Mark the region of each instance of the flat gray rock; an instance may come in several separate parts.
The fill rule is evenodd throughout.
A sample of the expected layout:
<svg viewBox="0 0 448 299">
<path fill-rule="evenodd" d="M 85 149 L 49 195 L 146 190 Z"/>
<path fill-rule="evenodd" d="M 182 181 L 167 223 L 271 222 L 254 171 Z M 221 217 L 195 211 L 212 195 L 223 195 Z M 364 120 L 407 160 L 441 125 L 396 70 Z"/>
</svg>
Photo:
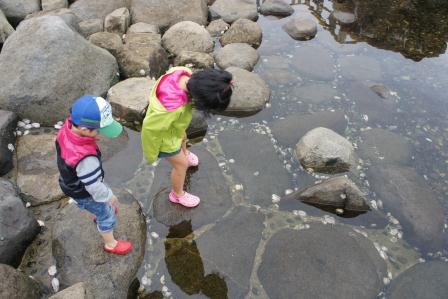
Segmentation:
<svg viewBox="0 0 448 299">
<path fill-rule="evenodd" d="M 317 80 L 330 81 L 334 79 L 334 75 L 333 70 L 335 62 L 331 52 L 324 48 L 316 45 L 312 45 L 310 46 L 304 46 L 296 49 L 294 54 L 294 58 L 292 63 L 299 73 L 306 77 Z"/>
<path fill-rule="evenodd" d="M 209 53 L 213 52 L 214 43 L 211 37 L 209 32 L 203 27 L 196 23 L 189 21 L 184 21 L 176 24 L 166 31 L 162 38 L 163 47 L 171 53 L 175 55 L 179 55 L 183 51 L 189 51 Z"/>
<path fill-rule="evenodd" d="M 21 272 L 7 265 L 0 264 L 0 298 L 4 298 L 17 299 L 21 298 L 34 299 L 38 299 L 42 298 L 41 290 L 37 282 L 25 275 Z"/>
<path fill-rule="evenodd" d="M 114 231 L 116 238 L 130 240 L 134 246 L 129 255 L 121 256 L 105 253 L 103 249 L 103 242 L 92 219 L 92 215 L 86 211 L 78 208 L 73 204 L 69 204 L 59 212 L 53 230 L 52 252 L 58 267 L 57 279 L 59 279 L 61 288 L 65 288 L 83 280 L 91 291 L 94 298 L 126 298 L 129 287 L 134 278 L 143 260 L 146 238 L 146 223 L 139 204 L 128 192 L 115 192 L 119 200 L 119 213 L 117 217 L 117 225 Z"/>
<path fill-rule="evenodd" d="M 36 12 L 40 10 L 40 0 L 23 0 L 19 1 L 15 0 L 0 0 L 0 9 L 5 15 L 13 26 L 17 26 L 21 20 L 22 21 L 29 14 Z"/>
<path fill-rule="evenodd" d="M 445 218 L 442 205 L 436 199 L 431 189 L 422 177 L 416 173 L 414 169 L 408 167 L 404 167 L 389 165 L 370 167 L 367 175 L 372 189 L 383 202 L 386 211 L 392 213 L 392 215 L 398 219 L 403 227 L 403 238 L 409 242 L 418 246 L 421 246 L 423 250 L 439 250 L 443 244 L 444 235 L 443 230 L 445 222 Z"/>
<path fill-rule="evenodd" d="M 250 45 L 255 48 L 259 47 L 262 41 L 262 31 L 261 27 L 257 23 L 247 19 L 239 19 L 233 23 L 230 27 L 223 35 L 220 39 L 221 46 L 225 46 L 232 43 L 245 43 Z"/>
<path fill-rule="evenodd" d="M 343 56 L 339 58 L 339 62 L 341 66 L 341 72 L 343 77 L 350 80 L 367 81 L 380 81 L 382 77 L 382 73 L 381 68 L 379 62 L 374 59 L 370 57 L 364 56 Z"/>
<path fill-rule="evenodd" d="M 381 258 L 371 241 L 347 227 L 335 225 L 312 224 L 310 229 L 295 231 L 288 228 L 277 233 L 268 241 L 258 273 L 259 279 L 270 298 L 325 298 L 346 299 L 375 298 L 383 287 L 382 279 L 387 275 L 385 262 Z"/>
<path fill-rule="evenodd" d="M 337 96 L 338 92 L 337 90 L 333 88 L 331 84 L 325 83 L 312 83 L 307 85 L 302 86 L 298 86 L 292 89 L 292 94 L 304 103 L 313 104 L 317 104 L 326 103 L 334 99 L 335 96 Z"/>
<path fill-rule="evenodd" d="M 210 11 L 218 16 L 228 23 L 232 23 L 239 19 L 247 19 L 255 21 L 258 19 L 258 16 L 256 0 L 216 0 L 210 7 Z"/>
<path fill-rule="evenodd" d="M 225 179 L 218 164 L 213 156 L 207 151 L 200 147 L 193 147 L 189 149 L 199 156 L 200 165 L 196 168 L 192 168 L 188 171 L 185 185 L 186 191 L 191 193 L 200 197 L 201 203 L 193 209 L 186 208 L 180 205 L 174 204 L 169 201 L 168 195 L 171 190 L 171 183 L 170 174 L 172 169 L 169 163 L 166 159 L 162 159 L 156 170 L 154 182 L 151 188 L 151 192 L 150 199 L 153 200 L 153 212 L 156 220 L 168 226 L 175 225 L 183 221 L 191 221 L 191 226 L 195 229 L 203 225 L 214 222 L 227 212 L 230 208 L 232 204 L 231 194 L 229 188 L 225 183 Z"/>
<path fill-rule="evenodd" d="M 335 9 L 332 13 L 331 16 L 333 18 L 338 22 L 343 25 L 347 25 L 356 22 L 357 19 L 355 14 L 351 12 L 343 11 Z"/>
<path fill-rule="evenodd" d="M 417 299 L 437 299 L 446 298 L 448 291 L 448 286 L 446 282 L 448 279 L 448 265 L 446 262 L 436 261 L 428 261 L 430 262 L 421 263 L 414 266 L 404 272 L 394 279 L 393 280 L 387 292 L 387 298 L 394 299 L 410 298 Z"/>
<path fill-rule="evenodd" d="M 139 22 L 134 24 L 129 27 L 127 33 L 153 33 L 158 34 L 160 33 L 159 28 L 157 25 L 144 23 L 145 22 Z"/>
<path fill-rule="evenodd" d="M 70 9 L 79 17 L 83 20 L 94 19 L 100 19 L 104 20 L 106 16 L 115 10 L 123 7 L 127 7 L 127 0 L 78 0 L 70 5 Z"/>
<path fill-rule="evenodd" d="M 338 173 L 348 171 L 354 164 L 354 149 L 351 143 L 343 137 L 331 130 L 323 127 L 319 127 L 311 130 L 300 139 L 296 146 L 296 157 L 297 159 L 305 169 L 310 168 L 317 172 L 330 173 Z"/>
<path fill-rule="evenodd" d="M 272 132 L 274 136 L 280 144 L 292 147 L 309 131 L 318 127 L 325 127 L 343 135 L 347 126 L 347 121 L 344 117 L 344 111 L 338 111 L 332 112 L 328 111 L 327 111 L 310 114 L 295 114 L 287 116 L 285 119 L 277 120 L 271 125 Z"/>
<path fill-rule="evenodd" d="M 14 28 L 11 25 L 6 18 L 3 12 L 0 9 L 0 44 L 3 44 L 10 35 L 14 32 L 15 32 Z"/>
<path fill-rule="evenodd" d="M 40 229 L 36 220 L 30 210 L 26 209 L 15 188 L 11 182 L 5 179 L 0 178 L 0 264 L 7 264 L 16 267 L 19 265 L 26 248 L 32 241 Z"/>
<path fill-rule="evenodd" d="M 281 56 L 273 55 L 263 55 L 263 57 L 260 61 L 258 67 L 260 76 L 272 84 L 279 84 L 287 86 L 288 85 L 295 86 L 300 85 L 302 79 L 292 72 L 291 71 L 290 61 Z"/>
<path fill-rule="evenodd" d="M 8 69 L 8 72 L 0 72 L 0 107 L 16 112 L 21 118 L 27 118 L 45 125 L 52 126 L 59 121 L 65 119 L 70 107 L 74 100 L 85 94 L 92 94 L 101 95 L 106 93 L 110 86 L 118 80 L 118 68 L 115 58 L 107 51 L 93 45 L 71 29 L 61 18 L 54 16 L 47 16 L 36 18 L 32 18 L 21 23 L 16 32 L 10 37 L 4 45 L 0 57 L 0 69 Z"/>
<path fill-rule="evenodd" d="M 17 124 L 18 118 L 16 114 L 10 111 L 2 110 L 0 108 L 0 176 L 7 174 L 13 167 L 13 153 L 15 150 L 15 144 L 16 138 L 14 134 Z"/>
<path fill-rule="evenodd" d="M 166 31 L 170 27 L 179 22 L 186 21 L 194 22 L 200 25 L 207 25 L 208 9 L 205 1 L 201 0 L 131 0 L 131 15 L 133 23 L 144 22 L 158 26 L 162 31 Z"/>
<path fill-rule="evenodd" d="M 407 164 L 410 162 L 412 155 L 412 147 L 409 141 L 404 137 L 398 134 L 382 129 L 376 128 L 361 132 L 362 142 L 358 144 L 360 156 L 365 159 L 369 159 L 374 164 L 389 164 L 393 163 L 398 164 Z"/>
<path fill-rule="evenodd" d="M 291 20 L 282 27 L 285 32 L 294 39 L 299 40 L 308 40 L 313 38 L 317 33 L 317 24 L 313 21 L 309 19 L 304 19 L 296 18 L 298 19 L 293 19 Z"/>
<path fill-rule="evenodd" d="M 222 276 L 227 285 L 227 298 L 243 298 L 247 294 L 250 279 L 255 258 L 255 253 L 261 239 L 261 234 L 263 227 L 264 215 L 244 207 L 238 207 L 227 217 L 223 219 L 215 226 L 196 240 L 198 250 L 204 262 L 205 273 L 216 273 Z M 214 297 L 209 298 L 225 298 L 219 293 Z"/>
<path fill-rule="evenodd" d="M 229 72 L 233 75 L 233 91 L 230 103 L 226 110 L 217 114 L 240 117 L 252 115 L 257 113 L 262 110 L 267 102 L 269 102 L 271 94 L 271 90 L 267 84 L 259 75 L 237 67 L 230 67 L 225 70 Z"/>
<path fill-rule="evenodd" d="M 217 65 L 222 69 L 225 69 L 232 66 L 241 68 L 250 71 L 252 71 L 254 67 L 257 63 L 260 56 L 257 51 L 248 44 L 242 43 L 233 43 L 225 46 L 219 50 L 215 56 Z"/>
<path fill-rule="evenodd" d="M 271 15 L 283 17 L 289 16 L 293 14 L 294 13 L 294 9 L 287 3 L 281 0 L 266 0 L 260 7 L 260 13 L 264 15 Z"/>
<path fill-rule="evenodd" d="M 279 159 L 270 139 L 266 135 L 262 135 L 246 131 L 227 130 L 220 133 L 218 138 L 227 160 L 233 159 L 235 163 L 226 163 L 237 182 L 243 185 L 245 198 L 251 203 L 266 207 L 272 204 L 272 194 L 283 195 L 285 190 L 290 188 L 290 176 Z M 253 174 L 258 172 L 258 176 Z"/>
</svg>

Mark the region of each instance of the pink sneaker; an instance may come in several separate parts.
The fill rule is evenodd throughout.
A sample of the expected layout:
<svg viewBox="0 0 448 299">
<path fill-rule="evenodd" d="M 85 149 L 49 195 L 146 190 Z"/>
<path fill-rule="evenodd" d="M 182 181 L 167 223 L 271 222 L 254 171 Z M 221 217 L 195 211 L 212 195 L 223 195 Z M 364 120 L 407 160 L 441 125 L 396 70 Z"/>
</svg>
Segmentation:
<svg viewBox="0 0 448 299">
<path fill-rule="evenodd" d="M 196 207 L 200 202 L 200 201 L 199 197 L 193 195 L 188 193 L 189 192 L 184 192 L 184 195 L 180 197 L 178 197 L 174 191 L 171 191 L 169 195 L 169 200 L 173 203 L 180 204 L 184 206 L 189 208 Z"/>
<path fill-rule="evenodd" d="M 198 166 L 199 162 L 199 160 L 197 156 L 198 155 L 196 155 L 190 151 L 188 151 L 188 157 L 187 155 L 188 163 L 188 167 L 193 167 Z"/>
</svg>

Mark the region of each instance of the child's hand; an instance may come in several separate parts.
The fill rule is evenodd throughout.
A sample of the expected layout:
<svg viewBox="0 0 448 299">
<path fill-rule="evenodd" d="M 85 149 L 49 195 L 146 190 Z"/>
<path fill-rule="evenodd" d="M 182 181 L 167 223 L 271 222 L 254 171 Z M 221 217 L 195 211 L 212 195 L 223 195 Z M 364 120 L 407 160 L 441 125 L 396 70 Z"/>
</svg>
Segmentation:
<svg viewBox="0 0 448 299">
<path fill-rule="evenodd" d="M 114 209 L 115 210 L 117 209 L 118 201 L 117 197 L 115 196 L 113 196 L 109 202 L 110 204 Z"/>
</svg>

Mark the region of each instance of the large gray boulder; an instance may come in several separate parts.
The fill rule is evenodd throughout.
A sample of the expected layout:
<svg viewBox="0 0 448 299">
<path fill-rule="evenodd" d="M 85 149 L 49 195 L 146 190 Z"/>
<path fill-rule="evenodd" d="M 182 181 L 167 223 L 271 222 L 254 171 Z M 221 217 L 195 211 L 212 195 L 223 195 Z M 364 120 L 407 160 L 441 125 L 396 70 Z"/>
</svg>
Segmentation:
<svg viewBox="0 0 448 299">
<path fill-rule="evenodd" d="M 20 264 L 20 261 L 25 250 L 39 231 L 39 226 L 30 210 L 26 209 L 22 201 L 18 196 L 16 189 L 10 181 L 0 178 L 0 259 L 0 263 L 10 265 L 16 267 Z"/>
<path fill-rule="evenodd" d="M 360 234 L 348 227 L 336 225 L 310 224 L 311 228 L 299 231 L 288 229 L 282 230 L 274 235 L 267 243 L 258 272 L 259 279 L 270 298 L 296 298 L 300 299 L 317 298 L 352 299 L 367 298 L 376 298 L 383 288 L 383 278 L 387 276 L 386 266 L 372 242 Z"/>
<path fill-rule="evenodd" d="M 115 33 L 122 34 L 126 33 L 130 23 L 130 15 L 129 10 L 125 7 L 123 7 L 115 10 L 106 16 L 104 23 L 104 27 L 105 31 Z"/>
<path fill-rule="evenodd" d="M 18 119 L 16 114 L 10 111 L 0 110 L 0 176 L 4 175 L 10 171 L 13 167 L 13 152 L 15 149 L 15 142 L 16 138 L 14 134 Z"/>
<path fill-rule="evenodd" d="M 77 33 L 72 30 L 61 18 L 53 16 L 28 19 L 22 23 L 14 34 L 10 36 L 4 45 L 0 57 L 0 69 L 8 69 L 8 72 L 0 72 L 0 108 L 13 111 L 24 117 L 45 125 L 53 125 L 58 121 L 65 119 L 73 101 L 84 94 L 104 95 L 112 84 L 117 81 L 118 66 L 114 57 L 105 50 L 94 46 Z"/>
<path fill-rule="evenodd" d="M 412 243 L 425 249 L 434 250 L 439 250 L 443 245 L 444 239 L 444 235 L 443 231 L 445 222 L 445 218 L 442 205 L 438 201 L 430 188 L 423 178 L 416 173 L 414 169 L 407 167 L 383 165 L 370 168 L 367 174 L 370 183 L 378 198 L 382 200 L 385 210 L 389 212 L 400 221 L 404 233 L 403 238 Z"/>
<path fill-rule="evenodd" d="M 446 282 L 448 279 L 448 263 L 439 261 L 431 261 L 429 262 L 421 263 L 414 266 L 402 273 L 393 280 L 387 292 L 387 298 L 394 299 L 410 298 L 417 299 L 437 299 L 446 298 L 448 291 L 448 286 Z"/>
<path fill-rule="evenodd" d="M 123 192 L 115 193 L 119 199 L 119 213 L 117 217 L 117 225 L 114 231 L 116 238 L 130 240 L 134 246 L 131 252 L 123 257 L 103 252 L 103 242 L 92 219 L 91 214 L 78 208 L 73 204 L 66 205 L 58 214 L 53 230 L 52 250 L 58 269 L 57 276 L 60 282 L 61 290 L 83 280 L 92 293 L 93 298 L 126 298 L 129 287 L 134 278 L 143 260 L 146 237 L 146 223 L 139 204 L 129 193 Z"/>
<path fill-rule="evenodd" d="M 70 9 L 79 17 L 83 20 L 94 19 L 100 19 L 104 20 L 106 16 L 115 10 L 124 7 L 128 7 L 128 0 L 78 0 L 70 5 Z"/>
<path fill-rule="evenodd" d="M 310 168 L 317 172 L 330 173 L 336 173 L 348 171 L 354 164 L 354 150 L 352 144 L 346 139 L 330 129 L 320 127 L 312 130 L 305 134 L 299 141 L 296 146 L 296 157 L 303 167 L 307 169 Z"/>
<path fill-rule="evenodd" d="M 264 15 L 271 15 L 283 17 L 289 16 L 293 14 L 294 10 L 291 5 L 281 0 L 266 0 L 260 7 L 260 13 Z"/>
<path fill-rule="evenodd" d="M 91 43 L 97 46 L 107 50 L 115 57 L 118 57 L 120 52 L 123 48 L 123 43 L 121 38 L 118 34 L 114 33 L 106 32 L 98 32 L 89 36 L 88 39 Z"/>
<path fill-rule="evenodd" d="M 258 16 L 256 0 L 216 0 L 210 8 L 210 11 L 222 18 L 226 23 L 232 23 L 241 18 L 247 19 L 255 21 L 258 19 Z"/>
<path fill-rule="evenodd" d="M 48 11 L 40 11 L 30 14 L 26 16 L 25 20 L 32 18 L 47 16 L 57 16 L 63 19 L 74 31 L 81 32 L 79 24 L 81 20 L 74 12 L 67 8 L 59 8 L 61 9 L 57 9 Z"/>
<path fill-rule="evenodd" d="M 38 299 L 42 298 L 41 290 L 37 282 L 21 272 L 7 265 L 0 264 L 0 298 L 17 299 L 27 298 L 28 299 Z"/>
<path fill-rule="evenodd" d="M 209 54 L 207 53 L 188 51 L 182 51 L 174 60 L 174 65 L 177 66 L 187 66 L 193 69 L 197 69 L 212 68 L 214 67 L 214 61 L 213 57 Z"/>
<path fill-rule="evenodd" d="M 220 39 L 221 46 L 225 46 L 232 43 L 246 43 L 250 45 L 255 48 L 257 48 L 260 46 L 262 39 L 262 30 L 260 26 L 255 22 L 245 19 L 239 19 L 232 24 L 229 29 L 223 35 Z"/>
<path fill-rule="evenodd" d="M 303 19 L 297 18 L 299 19 L 293 19 L 291 20 L 282 27 L 284 31 L 294 39 L 299 40 L 308 40 L 313 38 L 317 33 L 317 24 L 313 21 L 309 19 Z"/>
<path fill-rule="evenodd" d="M 233 75 L 233 91 L 230 103 L 226 110 L 223 112 L 219 112 L 219 114 L 240 117 L 252 115 L 262 110 L 267 102 L 269 102 L 271 94 L 271 90 L 267 84 L 259 75 L 237 67 L 230 67 L 225 70 L 229 72 Z"/>
<path fill-rule="evenodd" d="M 201 26 L 196 23 L 189 21 L 184 21 L 178 23 L 173 26 L 163 35 L 162 40 L 163 47 L 173 54 L 177 56 L 183 51 L 189 51 L 211 53 L 214 47 L 214 43 L 209 33 L 205 28 Z"/>
<path fill-rule="evenodd" d="M 221 69 L 225 69 L 232 66 L 241 68 L 250 71 L 252 71 L 254 67 L 257 63 L 260 56 L 257 51 L 249 45 L 244 43 L 233 43 L 227 45 L 220 49 L 218 53 L 215 55 L 216 63 Z"/>
<path fill-rule="evenodd" d="M 15 31 L 14 29 L 8 21 L 5 16 L 3 12 L 0 9 L 0 45 L 4 43 L 9 36 Z"/>
<path fill-rule="evenodd" d="M 205 0 L 131 0 L 131 14 L 133 23 L 142 22 L 156 25 L 163 31 L 167 30 L 170 27 L 179 22 L 186 21 L 191 21 L 201 25 L 207 25 L 208 9 L 207 4 Z"/>
<path fill-rule="evenodd" d="M 29 14 L 36 12 L 40 10 L 40 0 L 23 0 L 19 1 L 15 0 L 0 0 L 0 8 L 13 26 L 17 25 Z"/>
<path fill-rule="evenodd" d="M 118 56 L 118 60 L 121 75 L 125 78 L 150 76 L 156 78 L 165 73 L 169 65 L 167 53 L 161 44 L 161 39 L 159 34 L 149 33 L 133 33 L 127 35 L 125 44 Z"/>
<path fill-rule="evenodd" d="M 120 82 L 109 89 L 108 94 L 108 98 L 113 108 L 113 114 L 121 120 L 133 125 L 137 123 L 142 123 L 142 113 L 148 104 L 151 91 L 155 83 L 155 81 L 148 78 L 130 78 Z"/>
<path fill-rule="evenodd" d="M 341 208 L 345 211 L 354 212 L 365 212 L 370 210 L 370 209 L 366 201 L 365 194 L 358 188 L 354 182 L 344 176 L 340 176 L 328 179 L 323 182 L 299 191 L 290 194 L 285 197 L 285 199 L 297 199 L 310 204 L 327 207 L 337 208 Z"/>
</svg>

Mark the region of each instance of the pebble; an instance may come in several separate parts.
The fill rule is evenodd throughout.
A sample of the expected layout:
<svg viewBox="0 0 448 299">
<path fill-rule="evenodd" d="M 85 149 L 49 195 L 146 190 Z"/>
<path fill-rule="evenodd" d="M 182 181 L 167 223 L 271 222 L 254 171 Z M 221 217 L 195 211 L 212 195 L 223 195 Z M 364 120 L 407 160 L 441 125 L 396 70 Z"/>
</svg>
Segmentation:
<svg viewBox="0 0 448 299">
<path fill-rule="evenodd" d="M 56 266 L 54 265 L 50 266 L 48 269 L 48 273 L 50 276 L 54 276 L 57 272 Z"/>
<path fill-rule="evenodd" d="M 232 164 L 236 161 L 233 159 L 229 159 L 229 163 L 233 163 Z"/>
<path fill-rule="evenodd" d="M 139 71 L 140 75 L 144 76 L 146 74 L 145 70 L 142 69 Z"/>
<path fill-rule="evenodd" d="M 31 204 L 30 202 L 26 202 L 25 207 L 28 208 L 32 205 Z"/>
<path fill-rule="evenodd" d="M 34 128 L 40 128 L 40 124 L 38 123 L 33 123 L 30 125 Z"/>
<path fill-rule="evenodd" d="M 24 136 L 29 134 L 29 130 L 25 130 L 23 133 Z"/>
<path fill-rule="evenodd" d="M 340 208 L 339 208 L 335 210 L 336 213 L 340 215 L 344 213 L 344 210 Z"/>
<path fill-rule="evenodd" d="M 59 291 L 59 280 L 57 278 L 53 278 L 51 282 L 52 287 L 55 293 Z"/>
<path fill-rule="evenodd" d="M 238 191 L 243 190 L 243 185 L 239 184 L 237 184 L 233 187 L 236 188 L 234 189 Z"/>
<path fill-rule="evenodd" d="M 276 195 L 277 194 L 272 194 L 272 203 L 276 203 L 280 202 L 280 198 L 281 200 L 280 196 Z"/>
<path fill-rule="evenodd" d="M 376 210 L 378 209 L 377 202 L 375 200 L 371 200 L 370 204 L 371 202 L 371 207 Z"/>
<path fill-rule="evenodd" d="M 145 274 L 141 279 L 142 286 L 143 285 L 148 285 L 148 279 Z"/>
<path fill-rule="evenodd" d="M 44 227 L 45 225 L 45 223 L 41 220 L 37 220 L 37 221 L 39 225 L 39 226 Z"/>
<path fill-rule="evenodd" d="M 22 121 L 26 124 L 30 124 L 32 122 L 28 119 L 23 119 Z"/>
<path fill-rule="evenodd" d="M 294 192 L 293 191 L 292 189 L 289 189 L 285 190 L 285 195 L 288 195 Z"/>
<path fill-rule="evenodd" d="M 27 124 L 23 127 L 26 129 L 31 129 L 32 127 L 32 125 L 31 124 Z"/>
<path fill-rule="evenodd" d="M 22 132 L 20 131 L 16 131 L 16 135 L 18 136 L 22 136 Z"/>
<path fill-rule="evenodd" d="M 259 171 L 257 171 L 253 173 L 254 176 L 258 176 L 259 175 Z"/>
<path fill-rule="evenodd" d="M 151 235 L 152 238 L 157 239 L 159 238 L 159 236 L 156 232 L 152 232 Z"/>
<path fill-rule="evenodd" d="M 8 144 L 7 148 L 8 146 L 8 151 L 9 149 L 12 153 L 13 152 L 15 148 L 13 144 L 9 143 L 11 144 Z"/>
<path fill-rule="evenodd" d="M 26 124 L 22 121 L 18 121 L 17 126 L 20 127 L 24 127 L 25 125 Z"/>
<path fill-rule="evenodd" d="M 163 286 L 165 283 L 165 277 L 163 274 L 160 278 L 160 282 Z"/>
</svg>

